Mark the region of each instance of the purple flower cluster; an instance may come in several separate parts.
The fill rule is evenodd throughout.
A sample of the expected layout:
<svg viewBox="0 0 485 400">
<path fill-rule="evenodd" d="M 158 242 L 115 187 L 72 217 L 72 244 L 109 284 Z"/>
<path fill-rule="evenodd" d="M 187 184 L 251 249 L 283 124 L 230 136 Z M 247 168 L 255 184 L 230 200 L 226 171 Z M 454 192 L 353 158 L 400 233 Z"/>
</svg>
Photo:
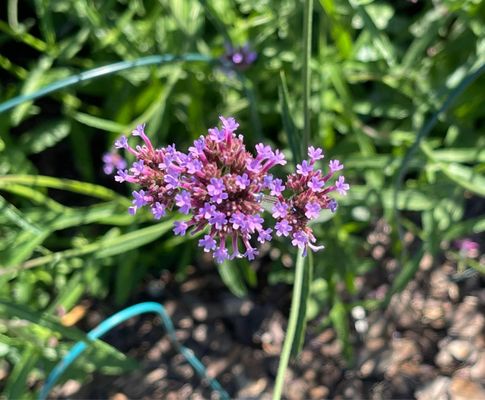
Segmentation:
<svg viewBox="0 0 485 400">
<path fill-rule="evenodd" d="M 277 201 L 273 207 L 273 216 L 276 220 L 275 228 L 277 236 L 291 237 L 293 245 L 303 250 L 304 255 L 309 247 L 314 251 L 320 250 L 324 246 L 315 246 L 316 239 L 313 234 L 313 230 L 308 225 L 309 221 L 317 219 L 324 208 L 335 212 L 337 208 L 337 202 L 329 197 L 329 193 L 335 191 L 345 196 L 350 187 L 341 175 L 333 185 L 325 187 L 332 178 L 335 172 L 343 169 L 343 165 L 337 160 L 330 160 L 329 165 L 329 172 L 325 175 L 321 169 L 316 169 L 315 165 L 317 161 L 324 158 L 322 149 L 311 146 L 308 149 L 308 160 L 304 160 L 297 165 L 296 172 L 289 175 L 286 182 L 286 189 L 291 193 L 284 196 L 282 192 L 276 193 Z"/>
<path fill-rule="evenodd" d="M 145 143 L 132 148 L 124 136 L 115 142 L 115 147 L 124 149 L 134 155 L 137 159 L 129 169 L 121 168 L 115 177 L 115 181 L 135 183 L 141 188 L 133 193 L 133 200 L 129 212 L 134 215 L 141 207 L 149 207 L 155 219 L 159 219 L 174 208 L 187 219 L 174 223 L 174 234 L 181 235 L 206 231 L 199 243 L 205 252 L 211 252 L 218 263 L 238 256 L 253 260 L 258 252 L 253 242 L 263 243 L 272 239 L 273 228 L 264 227 L 262 202 L 266 200 L 274 203 L 273 216 L 276 220 L 275 230 L 276 236 L 290 236 L 293 245 L 303 249 L 305 253 L 308 247 L 315 251 L 322 248 L 313 244 L 316 240 L 307 224 L 309 220 L 317 218 L 321 210 L 327 208 L 334 212 L 338 204 L 327 195 L 334 190 L 344 195 L 349 188 L 342 176 L 331 186 L 324 188 L 335 172 L 344 167 L 337 161 L 330 161 L 330 172 L 324 176 L 320 169 L 315 170 L 315 162 L 324 157 L 321 149 L 309 148 L 309 159 L 298 165 L 296 173 L 289 175 L 286 182 L 272 176 L 269 172 L 274 166 L 287 164 L 281 152 L 263 144 L 256 145 L 256 156 L 247 151 L 242 136 L 235 133 L 239 125 L 233 118 L 220 117 L 223 126 L 208 129 L 208 134 L 197 139 L 186 153 L 178 151 L 174 145 L 155 149 L 144 131 L 144 126 L 139 126 L 133 132 L 133 136 L 139 136 Z M 284 196 L 284 192 L 290 192 L 289 196 Z"/>
</svg>

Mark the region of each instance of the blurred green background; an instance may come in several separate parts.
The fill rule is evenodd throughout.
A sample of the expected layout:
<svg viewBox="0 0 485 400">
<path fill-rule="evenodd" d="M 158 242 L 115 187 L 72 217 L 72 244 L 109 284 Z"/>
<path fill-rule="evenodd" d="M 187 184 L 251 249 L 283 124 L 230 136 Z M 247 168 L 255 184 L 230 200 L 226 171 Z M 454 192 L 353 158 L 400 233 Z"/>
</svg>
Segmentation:
<svg viewBox="0 0 485 400">
<path fill-rule="evenodd" d="M 35 0 L 27 1 L 7 0 L 0 7 L 0 102 L 36 91 L 52 83 L 96 67 L 152 55 L 197 53 L 213 61 L 185 61 L 134 68 L 86 81 L 14 107 L 0 115 L 0 357 L 11 373 L 0 382 L 7 397 L 34 396 L 25 383 L 43 376 L 82 333 L 59 323 L 59 312 L 70 312 L 83 298 L 96 298 L 116 309 L 133 301 L 144 286 L 144 277 L 170 271 L 182 283 L 190 266 L 203 262 L 195 240 L 173 238 L 170 221 L 155 223 L 147 212 L 133 218 L 127 214 L 130 189 L 103 174 L 101 158 L 116 139 L 144 121 L 155 144 L 175 144 L 182 149 L 216 123 L 219 115 L 236 117 L 250 147 L 262 140 L 282 149 L 293 162 L 292 146 L 303 126 L 302 53 L 303 3 L 298 1 L 260 0 L 217 1 L 177 0 Z M 344 163 L 346 180 L 352 185 L 334 217 L 315 226 L 316 237 L 327 249 L 314 255 L 314 271 L 307 308 L 307 319 L 322 318 L 322 325 L 333 323 L 349 354 L 348 310 L 358 304 L 371 309 L 385 304 L 395 292 L 401 291 L 413 276 L 424 254 L 438 259 L 454 240 L 480 234 L 485 228 L 482 198 L 485 194 L 485 76 L 485 2 L 472 0 L 400 1 L 319 0 L 314 3 L 311 72 L 311 144 L 325 148 L 327 160 L 336 157 Z M 382 220 L 392 228 L 390 250 L 399 262 L 394 275 L 388 277 L 391 288 L 381 300 L 360 297 L 356 277 L 379 270 L 379 261 L 371 257 L 367 234 Z M 293 282 L 293 254 L 285 241 L 275 241 L 256 264 L 263 265 L 268 285 Z M 71 375 L 76 377 L 101 365 L 115 373 L 129 367 L 130 361 L 108 345 L 89 352 Z M 221 276 L 233 293 L 240 296 L 259 289 L 255 267 L 243 262 L 221 268 Z M 237 46 L 247 43 L 259 54 L 255 63 L 242 72 L 228 73 L 219 62 L 227 42 Z M 410 233 L 414 239 L 406 250 L 403 239 Z M 483 269 L 476 261 L 464 267 Z M 32 322 L 20 325 L 19 318 Z"/>
</svg>

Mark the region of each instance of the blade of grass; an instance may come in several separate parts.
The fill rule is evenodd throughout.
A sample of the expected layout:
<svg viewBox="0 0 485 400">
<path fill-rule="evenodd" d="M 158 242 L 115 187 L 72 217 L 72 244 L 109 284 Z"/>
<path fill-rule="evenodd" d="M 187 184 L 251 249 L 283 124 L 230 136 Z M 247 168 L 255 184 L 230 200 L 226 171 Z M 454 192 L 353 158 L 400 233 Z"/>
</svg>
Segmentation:
<svg viewBox="0 0 485 400">
<path fill-rule="evenodd" d="M 208 56 L 196 53 L 177 56 L 169 54 L 148 56 L 130 61 L 123 61 L 91 69 L 75 75 L 59 80 L 48 85 L 37 91 L 16 97 L 0 104 L 0 113 L 7 111 L 14 107 L 25 102 L 37 99 L 46 95 L 78 84 L 82 82 L 87 82 L 108 75 L 143 66 L 155 65 L 159 65 L 173 62 L 190 61 L 213 62 L 218 61 Z"/>
<path fill-rule="evenodd" d="M 69 191 L 106 200 L 118 200 L 123 202 L 129 204 L 128 200 L 111 190 L 99 185 L 74 180 L 57 178 L 49 176 L 35 175 L 9 175 L 0 177 L 0 188 L 7 188 L 8 185 L 15 184 L 35 186 L 45 187 Z"/>
<path fill-rule="evenodd" d="M 282 116 L 282 121 L 284 129 L 288 138 L 288 142 L 293 156 L 293 162 L 296 163 L 301 161 L 301 153 L 298 144 L 298 133 L 291 113 L 289 101 L 289 94 L 285 76 L 284 71 L 280 71 L 280 84 L 278 93 Z"/>
<path fill-rule="evenodd" d="M 173 221 L 169 220 L 164 222 L 115 237 L 116 238 L 104 238 L 79 248 L 74 248 L 50 254 L 29 260 L 19 265 L 12 266 L 8 268 L 0 269 L 0 276 L 6 274 L 15 272 L 21 269 L 28 269 L 70 258 L 82 256 L 94 253 L 94 257 L 98 259 L 121 254 L 134 249 L 140 247 L 157 239 L 169 230 L 172 225 Z"/>
</svg>

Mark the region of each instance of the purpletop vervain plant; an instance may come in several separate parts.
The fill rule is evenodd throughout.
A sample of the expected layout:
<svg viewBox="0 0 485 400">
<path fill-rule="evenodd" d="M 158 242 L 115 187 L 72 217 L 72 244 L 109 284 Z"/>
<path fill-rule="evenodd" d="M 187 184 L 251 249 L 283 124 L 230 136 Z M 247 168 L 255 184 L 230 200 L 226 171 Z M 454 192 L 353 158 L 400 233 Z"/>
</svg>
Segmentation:
<svg viewBox="0 0 485 400">
<path fill-rule="evenodd" d="M 263 201 L 273 204 L 273 216 L 277 221 L 274 227 L 277 236 L 290 236 L 293 245 L 303 249 L 305 255 L 307 248 L 317 250 L 324 247 L 314 245 L 316 240 L 307 222 L 318 217 L 321 210 L 329 209 L 334 213 L 338 204 L 327 195 L 334 190 L 344 195 L 349 188 L 342 175 L 332 186 L 325 187 L 336 171 L 344 167 L 336 160 L 329 161 L 330 170 L 325 176 L 321 170 L 315 168 L 315 162 L 323 157 L 322 149 L 310 147 L 308 151 L 309 158 L 297 166 L 297 172 L 289 175 L 286 182 L 272 176 L 269 172 L 275 165 L 285 165 L 286 161 L 282 153 L 262 144 L 256 145 L 256 156 L 246 150 L 242 135 L 234 134 L 239 125 L 233 118 L 220 117 L 222 127 L 209 129 L 208 134 L 197 139 L 186 154 L 175 149 L 175 145 L 155 149 L 144 131 L 143 124 L 133 131 L 133 136 L 139 136 L 145 143 L 132 148 L 124 136 L 115 142 L 115 147 L 125 149 L 137 158 L 129 169 L 120 169 L 115 177 L 115 181 L 135 183 L 141 188 L 133 193 L 133 202 L 128 212 L 135 214 L 140 207 L 148 206 L 157 220 L 175 208 L 189 219 L 174 222 L 174 234 L 184 236 L 188 230 L 193 234 L 206 229 L 207 233 L 198 242 L 205 252 L 211 252 L 218 263 L 237 257 L 245 257 L 252 261 L 259 252 L 253 246 L 254 238 L 261 243 L 271 240 L 273 229 L 263 226 Z"/>
</svg>

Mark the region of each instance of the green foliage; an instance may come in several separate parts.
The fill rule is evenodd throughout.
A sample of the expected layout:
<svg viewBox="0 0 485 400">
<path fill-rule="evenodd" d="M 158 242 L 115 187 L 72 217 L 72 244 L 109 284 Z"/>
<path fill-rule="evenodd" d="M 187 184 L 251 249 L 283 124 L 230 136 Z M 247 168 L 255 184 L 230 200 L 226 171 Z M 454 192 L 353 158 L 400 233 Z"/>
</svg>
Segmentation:
<svg viewBox="0 0 485 400">
<path fill-rule="evenodd" d="M 485 35 L 484 2 L 447 0 L 438 3 L 329 0 L 314 1 L 312 13 L 304 12 L 304 3 L 286 0 L 188 1 L 166 0 L 36 1 L 7 2 L 7 20 L 0 20 L 0 103 L 19 95 L 29 95 L 60 80 L 71 79 L 70 86 L 24 102 L 0 114 L 0 294 L 0 353 L 13 367 L 4 390 L 7 397 L 31 397 L 25 382 L 41 378 L 82 333 L 59 324 L 58 309 L 69 311 L 85 296 L 109 299 L 120 305 L 130 301 L 143 275 L 169 269 L 183 280 L 186 264 L 195 263 L 200 252 L 191 250 L 195 243 L 174 239 L 169 232 L 172 221 L 154 222 L 148 213 L 128 216 L 129 191 L 102 174 L 101 157 L 117 137 L 144 121 L 156 144 L 176 143 L 181 149 L 215 123 L 219 114 L 237 116 L 249 144 L 268 141 L 284 149 L 291 162 L 299 161 L 304 141 L 325 148 L 327 160 L 337 157 L 346 165 L 346 179 L 352 186 L 335 216 L 324 215 L 313 228 L 326 249 L 313 256 L 313 268 L 302 269 L 293 332 L 284 357 L 295 355 L 302 342 L 306 319 L 323 318 L 323 325 L 332 322 L 350 358 L 351 334 L 348 310 L 355 304 L 378 306 L 374 299 L 358 299 L 354 278 L 381 267 L 369 255 L 366 233 L 382 218 L 392 226 L 392 248 L 401 268 L 385 301 L 408 284 L 425 253 L 438 254 L 445 243 L 485 231 L 483 219 L 467 210 L 485 193 L 484 76 Z M 258 61 L 246 71 L 229 76 L 215 63 L 228 39 L 239 45 L 249 41 L 258 54 Z M 234 262 L 220 267 L 221 278 L 236 295 L 243 296 L 257 284 L 251 265 Z M 71 372 L 78 378 L 113 355 L 114 372 L 131 367 L 112 349 L 98 349 Z M 200 60 L 136 65 L 143 56 L 200 53 Z M 272 262 L 269 282 L 294 282 L 295 272 L 277 259 Z M 412 232 L 419 240 L 418 249 L 407 257 L 398 233 Z M 94 80 L 82 72 L 106 65 L 113 68 Z M 134 63 L 128 70 L 112 66 L 120 60 Z M 273 244 L 283 252 L 295 256 L 284 242 Z M 56 348 L 47 344 L 52 336 L 60 343 Z M 484 267 L 470 262 L 470 267 L 479 270 Z"/>
</svg>

